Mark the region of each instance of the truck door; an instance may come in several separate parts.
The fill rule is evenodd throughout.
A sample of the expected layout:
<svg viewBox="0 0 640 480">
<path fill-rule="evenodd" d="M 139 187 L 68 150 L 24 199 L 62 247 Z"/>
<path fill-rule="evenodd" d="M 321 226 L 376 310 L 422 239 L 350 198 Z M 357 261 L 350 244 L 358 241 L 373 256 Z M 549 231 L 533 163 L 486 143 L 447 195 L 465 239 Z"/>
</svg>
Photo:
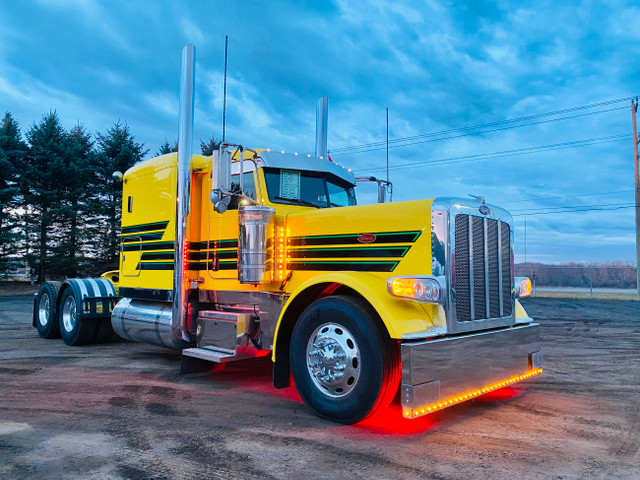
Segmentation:
<svg viewBox="0 0 640 480">
<path fill-rule="evenodd" d="M 132 237 L 128 237 L 122 240 L 120 250 L 120 271 L 123 276 L 132 277 L 140 275 L 140 263 L 142 255 L 142 247 L 143 249 L 142 239 L 139 235 Z"/>
</svg>

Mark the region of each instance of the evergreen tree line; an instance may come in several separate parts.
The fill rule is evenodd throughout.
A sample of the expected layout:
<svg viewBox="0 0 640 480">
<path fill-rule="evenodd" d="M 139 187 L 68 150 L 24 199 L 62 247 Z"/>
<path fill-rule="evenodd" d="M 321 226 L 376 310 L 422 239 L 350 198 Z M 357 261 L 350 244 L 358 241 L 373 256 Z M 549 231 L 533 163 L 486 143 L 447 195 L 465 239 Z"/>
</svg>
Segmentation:
<svg viewBox="0 0 640 480">
<path fill-rule="evenodd" d="M 116 123 L 103 134 L 98 133 L 93 136 L 80 124 L 68 130 L 62 127 L 56 111 L 44 115 L 39 123 L 33 124 L 23 136 L 18 123 L 8 111 L 4 116 L 0 128 L 0 273 L 6 272 L 12 262 L 27 263 L 35 272 L 39 283 L 49 279 L 82 276 L 95 276 L 118 267 L 122 185 L 112 177 L 114 171 L 124 172 L 142 159 L 148 152 L 143 143 L 138 143 L 126 124 Z M 203 155 L 209 155 L 220 144 L 213 138 L 206 142 L 200 142 Z M 177 144 L 170 145 L 166 138 L 156 155 L 177 151 Z"/>
</svg>

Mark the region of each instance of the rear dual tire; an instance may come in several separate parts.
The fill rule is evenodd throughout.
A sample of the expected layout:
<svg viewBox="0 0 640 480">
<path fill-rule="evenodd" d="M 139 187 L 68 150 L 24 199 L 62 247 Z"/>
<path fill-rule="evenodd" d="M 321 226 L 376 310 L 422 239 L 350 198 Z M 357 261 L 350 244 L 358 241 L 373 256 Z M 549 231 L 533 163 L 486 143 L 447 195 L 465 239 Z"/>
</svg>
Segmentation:
<svg viewBox="0 0 640 480">
<path fill-rule="evenodd" d="M 42 284 L 37 295 L 36 300 L 35 325 L 39 335 L 43 338 L 47 339 L 60 338 L 60 333 L 59 322 L 56 313 L 56 308 L 57 300 L 62 283 L 54 281 L 50 281 Z"/>
<path fill-rule="evenodd" d="M 64 291 L 60 300 L 60 306 L 58 314 L 60 334 L 65 344 L 72 346 L 86 345 L 92 342 L 96 336 L 99 325 L 97 319 L 82 319 L 80 313 L 83 304 L 76 298 L 72 288 L 66 288 Z"/>
</svg>

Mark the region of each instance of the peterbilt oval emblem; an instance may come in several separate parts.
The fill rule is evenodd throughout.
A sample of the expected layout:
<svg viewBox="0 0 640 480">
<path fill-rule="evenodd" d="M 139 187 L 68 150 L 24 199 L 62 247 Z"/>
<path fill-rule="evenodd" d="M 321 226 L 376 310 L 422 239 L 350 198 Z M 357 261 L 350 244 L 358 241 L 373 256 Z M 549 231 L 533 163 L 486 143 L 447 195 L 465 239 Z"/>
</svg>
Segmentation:
<svg viewBox="0 0 640 480">
<path fill-rule="evenodd" d="M 490 208 L 485 205 L 483 205 L 479 207 L 479 212 L 484 215 L 488 215 L 490 212 L 491 211 Z"/>
<path fill-rule="evenodd" d="M 373 243 L 377 239 L 376 235 L 368 233 L 363 234 L 361 235 L 356 239 L 361 243 Z"/>
</svg>

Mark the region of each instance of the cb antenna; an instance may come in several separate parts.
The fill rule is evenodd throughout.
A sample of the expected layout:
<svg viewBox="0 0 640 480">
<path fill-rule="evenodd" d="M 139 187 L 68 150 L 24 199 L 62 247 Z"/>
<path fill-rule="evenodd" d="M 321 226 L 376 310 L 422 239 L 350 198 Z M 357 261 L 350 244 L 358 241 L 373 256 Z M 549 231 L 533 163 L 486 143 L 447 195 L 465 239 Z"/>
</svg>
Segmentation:
<svg viewBox="0 0 640 480">
<path fill-rule="evenodd" d="M 227 72 L 228 50 L 228 34 L 225 37 L 225 43 L 224 66 L 224 74 L 223 97 L 223 111 L 222 140 L 223 144 L 226 140 L 226 108 L 227 86 Z"/>
</svg>

